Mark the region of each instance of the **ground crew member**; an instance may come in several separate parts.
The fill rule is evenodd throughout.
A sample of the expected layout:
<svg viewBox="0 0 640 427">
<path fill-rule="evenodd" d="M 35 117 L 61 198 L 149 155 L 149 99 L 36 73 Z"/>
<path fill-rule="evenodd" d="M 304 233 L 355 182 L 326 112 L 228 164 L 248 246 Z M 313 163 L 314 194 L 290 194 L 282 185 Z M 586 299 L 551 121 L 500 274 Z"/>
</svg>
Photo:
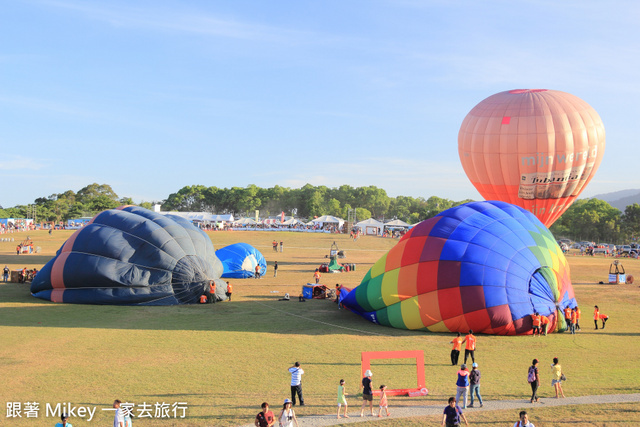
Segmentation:
<svg viewBox="0 0 640 427">
<path fill-rule="evenodd" d="M 216 290 L 216 285 L 214 281 L 210 279 L 209 284 L 209 293 L 210 303 L 214 303 L 216 302 L 216 298 L 215 294 Z"/>
<path fill-rule="evenodd" d="M 199 300 L 199 303 L 204 304 L 206 304 L 208 302 L 208 298 L 206 294 L 205 294 L 201 295 L 201 296 Z"/>
<path fill-rule="evenodd" d="M 576 326 L 579 332 L 581 329 L 579 323 L 581 312 L 581 311 L 577 305 L 574 310 L 576 311 Z"/>
<path fill-rule="evenodd" d="M 453 366 L 457 365 L 458 364 L 458 360 L 463 340 L 460 333 L 458 332 L 456 337 L 450 342 L 453 346 L 451 353 L 451 361 Z"/>
<path fill-rule="evenodd" d="M 599 313 L 599 318 L 602 322 L 602 324 L 601 328 L 604 329 L 606 321 L 607 321 L 609 317 L 605 314 Z"/>
<path fill-rule="evenodd" d="M 230 301 L 231 301 L 231 297 L 233 288 L 229 281 L 226 281 L 227 285 L 226 294 L 229 300 Z"/>
<path fill-rule="evenodd" d="M 541 318 L 540 319 L 542 327 L 542 331 L 545 336 L 547 336 L 547 331 L 548 325 L 550 321 L 548 317 L 543 315 L 539 317 Z"/>
<path fill-rule="evenodd" d="M 571 311 L 571 317 L 570 321 L 571 323 L 571 333 L 574 334 L 575 334 L 576 325 L 577 321 L 577 313 L 575 309 Z"/>
<path fill-rule="evenodd" d="M 535 312 L 535 313 L 531 315 L 532 319 L 533 331 L 532 336 L 540 336 L 541 334 L 540 328 L 541 322 L 541 317 L 538 312 Z"/>
<path fill-rule="evenodd" d="M 317 268 L 314 274 L 315 283 L 318 284 L 320 279 L 321 275 L 318 269 Z"/>
<path fill-rule="evenodd" d="M 466 335 L 464 340 L 463 341 L 464 344 L 466 341 L 465 352 L 465 358 L 464 363 L 466 364 L 467 359 L 469 355 L 471 355 L 472 361 L 475 362 L 475 358 L 474 354 L 476 346 L 476 339 L 474 335 L 472 330 L 469 330 L 469 331 L 468 335 Z"/>
<path fill-rule="evenodd" d="M 595 328 L 597 331 L 598 327 L 599 313 L 599 309 L 597 305 L 595 306 L 594 307 L 594 320 Z"/>
</svg>

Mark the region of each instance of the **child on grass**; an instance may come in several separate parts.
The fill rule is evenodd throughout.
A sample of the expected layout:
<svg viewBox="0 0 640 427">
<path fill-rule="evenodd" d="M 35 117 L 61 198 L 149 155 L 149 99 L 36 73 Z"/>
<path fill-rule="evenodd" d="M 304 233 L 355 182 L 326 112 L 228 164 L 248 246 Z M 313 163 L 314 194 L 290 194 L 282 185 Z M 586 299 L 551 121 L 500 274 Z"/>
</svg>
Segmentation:
<svg viewBox="0 0 640 427">
<path fill-rule="evenodd" d="M 379 407 L 379 412 L 378 417 L 382 417 L 382 413 L 383 407 L 386 412 L 386 416 L 387 416 L 391 415 L 388 409 L 388 404 L 386 392 L 386 385 L 381 385 L 380 388 L 381 393 Z"/>
<path fill-rule="evenodd" d="M 345 380 L 341 379 L 339 383 L 338 389 L 337 404 L 337 417 L 339 420 L 340 416 L 340 409 L 343 404 L 344 408 L 344 416 L 345 418 L 349 418 L 348 414 L 347 416 L 347 411 L 348 407 L 346 399 L 346 395 L 348 395 L 349 394 L 345 392 L 344 384 L 345 386 Z"/>
</svg>

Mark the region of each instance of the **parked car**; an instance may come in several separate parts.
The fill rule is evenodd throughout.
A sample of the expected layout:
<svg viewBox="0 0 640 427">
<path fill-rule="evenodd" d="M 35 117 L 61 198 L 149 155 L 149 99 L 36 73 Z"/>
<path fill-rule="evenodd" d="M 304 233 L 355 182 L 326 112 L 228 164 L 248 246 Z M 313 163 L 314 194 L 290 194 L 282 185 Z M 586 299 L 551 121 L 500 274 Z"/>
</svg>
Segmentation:
<svg viewBox="0 0 640 427">
<path fill-rule="evenodd" d="M 619 252 L 622 254 L 629 254 L 632 250 L 631 246 L 629 245 L 623 245 L 619 247 Z"/>
</svg>

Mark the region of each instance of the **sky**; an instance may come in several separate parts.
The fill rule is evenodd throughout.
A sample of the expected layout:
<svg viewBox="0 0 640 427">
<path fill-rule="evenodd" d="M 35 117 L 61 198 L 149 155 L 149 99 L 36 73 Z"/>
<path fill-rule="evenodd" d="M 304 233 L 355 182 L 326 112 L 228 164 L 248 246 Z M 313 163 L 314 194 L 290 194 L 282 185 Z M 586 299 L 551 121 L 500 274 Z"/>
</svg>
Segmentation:
<svg viewBox="0 0 640 427">
<path fill-rule="evenodd" d="M 442 197 L 454 200 L 482 199 L 464 173 L 458 155 L 457 135 L 464 117 L 479 102 L 495 93 L 518 88 L 542 88 L 566 91 L 588 102 L 601 116 L 608 140 L 601 167 L 582 195 L 587 196 L 640 187 L 638 129 L 640 122 L 640 4 L 636 1 L 457 1 L 401 0 L 251 1 L 175 0 L 131 1 L 15 0 L 3 4 L 0 20 L 0 173 L 0 205 L 7 207 L 32 203 L 36 198 L 83 188 L 90 183 L 109 184 L 120 197 L 131 197 L 136 203 L 161 201 L 188 184 L 223 187 L 327 185 L 378 186 L 391 196 Z"/>
</svg>

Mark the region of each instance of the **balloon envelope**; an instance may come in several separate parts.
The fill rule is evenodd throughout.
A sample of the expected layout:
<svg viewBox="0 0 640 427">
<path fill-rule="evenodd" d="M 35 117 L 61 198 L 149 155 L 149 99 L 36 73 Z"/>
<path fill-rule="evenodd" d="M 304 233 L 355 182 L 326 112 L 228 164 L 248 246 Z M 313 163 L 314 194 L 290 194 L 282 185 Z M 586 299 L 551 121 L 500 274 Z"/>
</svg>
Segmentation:
<svg viewBox="0 0 640 427">
<path fill-rule="evenodd" d="M 100 212 L 85 226 L 74 233 L 63 245 L 55 257 L 44 266 L 32 283 L 31 291 L 34 296 L 56 302 L 93 304 L 138 305 L 165 305 L 195 303 L 208 287 L 208 281 L 221 277 L 222 265 L 216 257 L 213 245 L 207 235 L 187 220 L 176 216 L 162 215 L 134 205 Z"/>
<path fill-rule="evenodd" d="M 448 210 L 415 226 L 384 256 L 370 269 L 359 286 L 352 290 L 343 301 L 343 305 L 372 322 L 403 329 L 428 330 L 434 332 L 466 332 L 471 328 L 474 332 L 502 335 L 526 334 L 531 332 L 531 314 L 537 311 L 551 319 L 549 330 L 565 327 L 558 309 L 576 306 L 567 261 L 548 229 L 532 214 L 519 207 L 499 201 L 468 203 Z"/>
<path fill-rule="evenodd" d="M 505 91 L 488 97 L 473 108 L 465 118 L 460 128 L 458 139 L 459 154 L 465 173 L 482 196 L 487 200 L 499 200 L 518 205 L 532 212 L 548 227 L 571 205 L 592 178 L 601 163 L 605 147 L 605 132 L 603 124 L 597 112 L 583 100 L 565 92 L 541 89 L 523 90 Z"/>
<path fill-rule="evenodd" d="M 266 274 L 267 265 L 264 256 L 256 249 L 252 246 L 246 243 L 237 243 L 222 248 L 216 251 L 216 255 L 220 260 L 224 268 L 222 275 L 225 278 L 248 278 L 255 277 L 255 267 L 259 266 L 260 276 Z"/>
</svg>

